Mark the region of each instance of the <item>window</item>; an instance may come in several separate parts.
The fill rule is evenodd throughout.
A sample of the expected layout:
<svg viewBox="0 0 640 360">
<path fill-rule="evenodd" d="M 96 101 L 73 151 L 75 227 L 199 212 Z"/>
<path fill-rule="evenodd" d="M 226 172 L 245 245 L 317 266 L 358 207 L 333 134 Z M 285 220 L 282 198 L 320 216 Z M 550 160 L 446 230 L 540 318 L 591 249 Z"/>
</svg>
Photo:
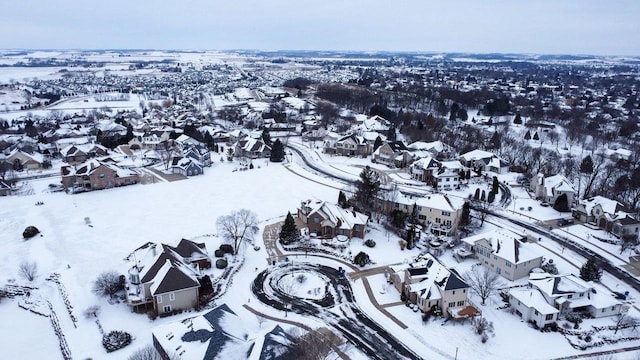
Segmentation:
<svg viewBox="0 0 640 360">
<path fill-rule="evenodd" d="M 105 178 L 105 174 L 104 173 L 100 173 L 99 176 L 99 178 L 102 178 L 100 179 Z"/>
<path fill-rule="evenodd" d="M 426 216 L 424 215 L 418 215 L 419 220 L 426 220 Z"/>
<path fill-rule="evenodd" d="M 442 214 L 442 216 L 451 216 L 451 212 L 449 212 L 443 211 Z"/>
<path fill-rule="evenodd" d="M 458 301 L 457 306 L 462 307 L 460 306 L 464 306 L 465 302 L 466 301 Z"/>
<path fill-rule="evenodd" d="M 164 313 L 171 312 L 172 308 L 170 305 L 167 305 L 163 307 L 163 311 Z"/>
<path fill-rule="evenodd" d="M 536 316 L 540 314 L 538 312 L 536 309 L 534 312 Z"/>
<path fill-rule="evenodd" d="M 505 263 L 506 267 L 510 267 L 513 265 L 508 261 L 506 261 L 506 265 Z"/>
<path fill-rule="evenodd" d="M 455 290 L 453 290 L 452 292 L 453 296 L 455 294 Z"/>
<path fill-rule="evenodd" d="M 440 218 L 436 218 L 435 221 L 435 222 L 439 224 L 440 222 L 441 224 L 441 219 Z"/>
<path fill-rule="evenodd" d="M 568 294 L 568 296 L 566 296 L 570 299 L 574 297 L 573 296 L 572 294 Z"/>
<path fill-rule="evenodd" d="M 321 220 L 317 217 L 316 217 L 313 219 L 314 223 L 319 223 L 320 221 Z"/>
<path fill-rule="evenodd" d="M 612 306 L 611 311 L 614 311 L 615 310 L 615 306 Z"/>
<path fill-rule="evenodd" d="M 449 304 L 448 302 L 448 307 L 454 307 L 455 306 L 455 302 L 450 302 Z"/>
<path fill-rule="evenodd" d="M 361 225 L 357 224 L 354 226 L 354 230 L 356 231 L 360 231 L 360 226 Z"/>
<path fill-rule="evenodd" d="M 553 314 L 548 314 L 547 316 L 546 314 L 545 320 L 553 320 Z"/>
<path fill-rule="evenodd" d="M 169 301 L 175 301 L 175 293 L 170 293 L 169 296 Z"/>
<path fill-rule="evenodd" d="M 162 295 L 158 295 L 157 298 L 157 303 L 162 303 Z"/>
</svg>

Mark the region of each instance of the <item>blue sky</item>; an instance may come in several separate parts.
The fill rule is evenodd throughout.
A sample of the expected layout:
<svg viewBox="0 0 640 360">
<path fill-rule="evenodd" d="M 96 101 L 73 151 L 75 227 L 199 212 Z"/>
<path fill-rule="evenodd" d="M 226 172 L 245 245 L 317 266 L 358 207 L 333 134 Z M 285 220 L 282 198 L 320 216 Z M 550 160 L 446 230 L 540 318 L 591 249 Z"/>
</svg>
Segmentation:
<svg viewBox="0 0 640 360">
<path fill-rule="evenodd" d="M 126 0 L 92 1 L 64 0 L 56 1 L 23 0 L 19 1 L 3 1 L 0 6 L 0 48 L 96 49 L 101 48 L 146 48 L 164 49 L 361 50 L 479 52 L 617 55 L 640 55 L 640 0 L 454 0 L 444 1 L 410 0 L 385 1 L 375 0 L 261 0 L 214 1 L 196 0 Z"/>
</svg>

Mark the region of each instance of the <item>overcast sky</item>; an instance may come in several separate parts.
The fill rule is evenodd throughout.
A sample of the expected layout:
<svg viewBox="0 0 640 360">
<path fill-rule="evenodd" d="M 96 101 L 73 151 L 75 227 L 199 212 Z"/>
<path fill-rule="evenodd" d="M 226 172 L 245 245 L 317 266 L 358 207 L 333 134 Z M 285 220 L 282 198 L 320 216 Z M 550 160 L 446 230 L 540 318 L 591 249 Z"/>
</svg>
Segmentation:
<svg viewBox="0 0 640 360">
<path fill-rule="evenodd" d="M 457 0 L 441 1 L 419 0 L 229 0 L 225 1 L 201 0 L 63 0 L 53 1 L 31 0 L 5 0 L 0 3 L 0 48 L 55 49 L 219 49 L 306 50 L 361 50 L 475 52 L 618 55 L 640 55 L 640 0 Z"/>
</svg>

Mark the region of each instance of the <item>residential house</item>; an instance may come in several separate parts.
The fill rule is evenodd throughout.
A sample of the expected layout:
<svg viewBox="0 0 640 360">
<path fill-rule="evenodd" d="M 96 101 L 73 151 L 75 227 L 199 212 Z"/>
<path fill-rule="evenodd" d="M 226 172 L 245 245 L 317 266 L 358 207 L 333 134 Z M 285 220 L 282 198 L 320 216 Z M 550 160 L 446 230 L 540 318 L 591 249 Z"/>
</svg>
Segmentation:
<svg viewBox="0 0 640 360">
<path fill-rule="evenodd" d="M 387 266 L 388 279 L 407 301 L 418 305 L 422 311 L 435 313 L 440 312 L 448 317 L 458 318 L 462 310 L 472 306 L 468 300 L 469 286 L 455 270 L 446 268 L 437 258 L 430 254 L 425 254 L 417 257 L 411 262 Z M 477 310 L 471 313 L 479 314 Z"/>
<path fill-rule="evenodd" d="M 73 166 L 61 166 L 62 184 L 65 190 L 69 190 L 74 193 L 88 191 L 106 189 L 115 187 L 135 184 L 139 182 L 139 178 L 137 173 L 131 170 L 121 168 L 112 163 L 95 159 L 92 159 L 84 163 Z"/>
<path fill-rule="evenodd" d="M 212 166 L 211 153 L 207 147 L 203 146 L 193 146 L 187 145 L 182 148 L 183 157 L 187 158 L 191 158 L 191 159 L 199 162 L 203 166 L 208 167 Z"/>
<path fill-rule="evenodd" d="M 235 146 L 235 157 L 244 157 L 252 159 L 262 158 L 266 158 L 270 157 L 271 151 L 271 147 L 264 143 L 264 141 L 260 138 L 254 138 L 246 135 L 238 141 Z"/>
<path fill-rule="evenodd" d="M 177 311 L 199 308 L 199 290 L 200 284 L 198 280 L 202 276 L 201 269 L 211 267 L 211 260 L 206 251 L 206 246 L 202 243 L 195 243 L 183 238 L 176 247 L 161 245 L 149 242 L 133 251 L 125 260 L 133 262 L 126 280 L 126 290 L 127 302 L 136 311 L 145 311 L 152 309 L 156 311 L 158 315 L 167 315 Z"/>
<path fill-rule="evenodd" d="M 440 191 L 446 191 L 458 189 L 463 180 L 463 176 L 465 168 L 459 161 L 455 160 L 456 161 L 443 161 L 439 163 L 439 169 L 432 175 L 435 181 L 436 188 Z"/>
<path fill-rule="evenodd" d="M 17 148 L 16 148 L 7 155 L 4 160 L 12 165 L 14 170 L 30 170 L 39 169 L 43 167 L 44 160 L 42 155 L 37 153 L 30 154 Z"/>
<path fill-rule="evenodd" d="M 381 200 L 383 208 L 386 212 L 390 212 L 394 210 L 399 210 L 407 214 L 412 214 L 414 205 L 417 209 L 418 221 L 429 231 L 436 235 L 452 235 L 456 230 L 462 215 L 462 208 L 464 204 L 464 200 L 447 196 L 449 195 L 439 193 L 416 197 L 409 197 L 398 192 L 389 197 L 393 200 Z"/>
<path fill-rule="evenodd" d="M 513 281 L 525 277 L 535 268 L 541 267 L 542 263 L 542 256 L 529 245 L 525 236 L 506 229 L 495 229 L 495 230 L 462 239 L 463 244 L 469 251 L 473 252 L 481 264 L 492 271 L 494 271 L 506 279 Z"/>
<path fill-rule="evenodd" d="M 185 176 L 194 176 L 203 174 L 203 168 L 202 164 L 198 161 L 187 157 L 173 157 L 170 167 L 172 173 L 177 174 L 181 174 Z"/>
<path fill-rule="evenodd" d="M 473 150 L 464 154 L 460 155 L 459 160 L 466 166 L 481 171 L 486 171 L 501 174 L 508 172 L 509 164 L 504 160 L 492 153 L 481 150 Z"/>
<path fill-rule="evenodd" d="M 449 147 L 440 141 L 427 142 L 417 141 L 408 145 L 407 148 L 413 153 L 415 158 L 421 158 L 429 156 L 434 157 L 441 153 L 445 153 L 450 151 Z"/>
<path fill-rule="evenodd" d="M 537 198 L 550 204 L 555 204 L 557 198 L 563 194 L 567 196 L 569 207 L 577 196 L 577 192 L 574 188 L 570 181 L 560 174 L 548 177 L 546 177 L 542 173 L 536 174 L 530 184 L 530 188 Z"/>
<path fill-rule="evenodd" d="M 64 162 L 73 165 L 85 162 L 86 161 L 97 156 L 104 156 L 108 154 L 108 149 L 101 145 L 97 144 L 86 144 L 80 145 L 72 144 L 62 149 L 60 152 Z"/>
<path fill-rule="evenodd" d="M 600 196 L 596 196 L 585 200 L 580 200 L 573 212 L 573 216 L 577 219 L 581 221 L 594 224 L 620 238 L 628 238 L 637 240 L 640 232 L 640 222 L 636 218 L 632 216 L 632 212 L 623 205 L 617 201 Z"/>
<path fill-rule="evenodd" d="M 409 171 L 412 178 L 416 180 L 421 181 L 433 186 L 437 185 L 434 175 L 440 168 L 440 163 L 436 160 L 430 156 L 428 156 L 415 161 L 411 165 Z"/>
<path fill-rule="evenodd" d="M 170 355 L 182 359 L 198 360 L 231 359 L 238 358 L 260 360 L 274 360 L 297 359 L 302 358 L 303 351 L 300 347 L 298 339 L 284 330 L 281 326 L 275 325 L 272 330 L 266 333 L 261 329 L 259 334 L 248 333 L 249 329 L 245 326 L 237 326 L 245 321 L 237 315 L 228 305 L 222 304 L 207 312 L 197 316 L 159 325 L 152 329 L 153 344 L 162 359 L 170 359 Z"/>
<path fill-rule="evenodd" d="M 400 168 L 405 167 L 412 159 L 411 154 L 402 141 L 386 142 L 377 148 L 373 153 L 372 162 L 386 165 L 393 168 L 396 167 Z"/>
<path fill-rule="evenodd" d="M 346 156 L 358 156 L 365 157 L 371 155 L 373 147 L 371 142 L 367 141 L 364 137 L 353 134 L 345 136 L 338 139 L 334 142 L 329 141 L 325 141 L 324 148 L 325 153 Z"/>
<path fill-rule="evenodd" d="M 605 288 L 596 290 L 593 285 L 584 281 L 572 274 L 554 275 L 543 272 L 538 273 L 534 272 L 529 275 L 528 288 L 514 288 L 509 291 L 509 303 L 516 313 L 525 320 L 534 322 L 538 327 L 543 327 L 573 312 L 586 312 L 591 316 L 597 318 L 616 315 L 621 312 L 622 304 L 613 297 Z"/>
<path fill-rule="evenodd" d="M 314 233 L 321 237 L 328 238 L 332 238 L 338 236 L 345 236 L 349 238 L 356 237 L 364 239 L 364 236 L 369 218 L 364 214 L 348 209 L 344 209 L 339 206 L 324 201 L 310 200 L 302 202 L 298 212 L 298 217 L 306 224 L 309 229 L 309 233 Z"/>
</svg>

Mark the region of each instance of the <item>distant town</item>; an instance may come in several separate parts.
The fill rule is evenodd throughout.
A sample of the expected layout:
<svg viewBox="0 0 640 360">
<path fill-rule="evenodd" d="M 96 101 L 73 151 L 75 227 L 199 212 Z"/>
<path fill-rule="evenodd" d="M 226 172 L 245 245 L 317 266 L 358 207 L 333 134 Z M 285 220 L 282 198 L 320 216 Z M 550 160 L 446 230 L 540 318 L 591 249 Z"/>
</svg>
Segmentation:
<svg viewBox="0 0 640 360">
<path fill-rule="evenodd" d="M 640 359 L 640 200 L 639 57 L 491 54 L 295 51 L 1 50 L 0 55 L 0 240 L 6 259 L 0 267 L 0 316 L 15 328 L 0 343 L 12 357 L 80 359 L 522 359 Z"/>
</svg>

